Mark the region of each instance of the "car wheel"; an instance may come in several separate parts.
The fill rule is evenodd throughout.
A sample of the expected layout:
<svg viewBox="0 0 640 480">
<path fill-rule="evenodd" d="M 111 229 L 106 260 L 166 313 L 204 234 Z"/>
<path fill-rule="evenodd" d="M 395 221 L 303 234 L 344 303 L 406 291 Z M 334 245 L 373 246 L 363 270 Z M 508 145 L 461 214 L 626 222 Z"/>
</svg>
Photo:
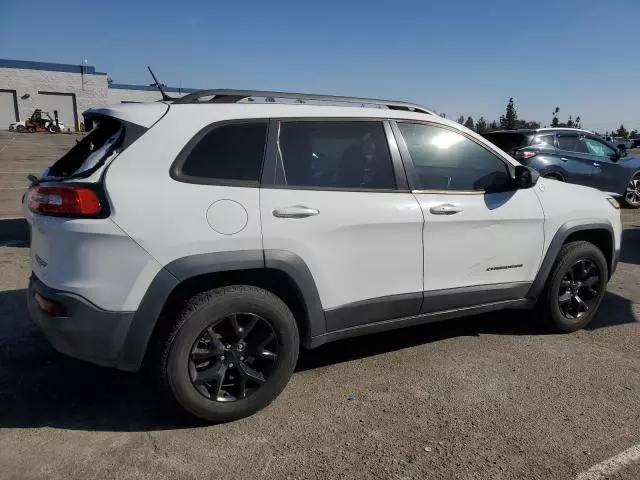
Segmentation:
<svg viewBox="0 0 640 480">
<path fill-rule="evenodd" d="M 58 131 L 57 127 L 53 124 L 50 124 L 47 128 L 48 132 L 52 134 L 54 134 L 58 132 Z"/>
<path fill-rule="evenodd" d="M 296 364 L 299 350 L 299 336 L 296 322 L 290 310 L 282 300 L 268 291 L 252 286 L 231 286 L 215 289 L 195 296 L 186 305 L 166 343 L 161 362 L 160 377 L 165 388 L 183 409 L 201 419 L 216 422 L 230 421 L 248 416 L 262 409 L 274 400 L 288 383 Z"/>
<path fill-rule="evenodd" d="M 608 269 L 606 260 L 601 250 L 591 243 L 583 241 L 576 241 L 563 246 L 555 262 L 544 292 L 538 303 L 538 313 L 547 318 L 559 329 L 566 332 L 573 332 L 586 326 L 593 318 L 600 304 L 605 293 L 608 279 Z"/>
<path fill-rule="evenodd" d="M 16 131 L 22 133 L 25 131 L 25 126 L 21 125 L 19 125 L 16 127 Z"/>
<path fill-rule="evenodd" d="M 640 175 L 635 175 L 630 181 L 628 185 L 625 193 L 624 200 L 625 205 L 631 208 L 635 209 L 640 207 Z"/>
</svg>

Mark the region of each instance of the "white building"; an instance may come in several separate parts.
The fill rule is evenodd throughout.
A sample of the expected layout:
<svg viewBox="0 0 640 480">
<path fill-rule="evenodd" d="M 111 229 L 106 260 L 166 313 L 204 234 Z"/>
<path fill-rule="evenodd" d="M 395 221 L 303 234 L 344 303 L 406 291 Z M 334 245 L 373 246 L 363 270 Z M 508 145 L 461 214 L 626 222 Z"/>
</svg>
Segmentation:
<svg viewBox="0 0 640 480">
<path fill-rule="evenodd" d="M 52 117 L 55 109 L 61 122 L 75 130 L 79 130 L 82 122 L 82 113 L 89 108 L 127 102 L 148 102 L 160 100 L 161 95 L 156 86 L 141 85 L 109 84 L 107 73 L 97 72 L 93 66 L 0 59 L 0 130 L 6 129 L 11 122 L 28 119 L 36 108 L 50 113 Z M 180 96 L 197 90 L 165 87 L 166 92 L 172 96 Z"/>
</svg>

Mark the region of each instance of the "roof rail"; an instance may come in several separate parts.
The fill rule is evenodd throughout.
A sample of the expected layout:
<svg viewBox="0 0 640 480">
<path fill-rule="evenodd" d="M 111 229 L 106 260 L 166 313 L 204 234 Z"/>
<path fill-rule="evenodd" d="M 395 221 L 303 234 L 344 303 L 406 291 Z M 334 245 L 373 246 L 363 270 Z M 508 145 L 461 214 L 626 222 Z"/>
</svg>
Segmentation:
<svg viewBox="0 0 640 480">
<path fill-rule="evenodd" d="M 303 93 L 283 92 L 251 90 L 240 90 L 214 89 L 212 90 L 204 90 L 188 94 L 173 101 L 174 104 L 211 103 L 235 103 L 239 101 L 250 97 L 281 98 L 300 100 L 357 103 L 371 105 L 378 105 L 385 106 L 392 110 L 412 111 L 420 113 L 432 114 L 432 112 L 419 105 L 403 102 L 387 100 L 328 95 L 307 94 Z M 205 97 L 212 97 L 205 101 L 199 100 Z"/>
</svg>

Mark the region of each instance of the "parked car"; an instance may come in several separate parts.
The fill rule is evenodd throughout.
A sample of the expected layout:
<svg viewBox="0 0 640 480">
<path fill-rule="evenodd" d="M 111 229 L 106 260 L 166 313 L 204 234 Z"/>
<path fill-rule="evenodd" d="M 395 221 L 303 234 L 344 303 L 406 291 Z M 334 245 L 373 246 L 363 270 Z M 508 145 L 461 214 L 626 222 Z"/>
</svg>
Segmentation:
<svg viewBox="0 0 640 480">
<path fill-rule="evenodd" d="M 625 138 L 608 136 L 604 139 L 611 144 L 619 150 L 625 149 L 629 149 L 633 148 L 634 144 L 634 140 Z"/>
<path fill-rule="evenodd" d="M 593 133 L 585 130 L 572 129 L 543 128 L 535 130 L 498 131 L 485 134 L 484 137 L 515 158 L 522 164 L 535 168 L 543 177 L 593 187 L 608 193 L 617 198 L 621 198 L 629 208 L 640 208 L 640 159 L 627 153 L 626 149 L 618 150 Z"/>
<path fill-rule="evenodd" d="M 634 140 L 633 138 L 633 143 L 632 148 L 640 148 L 640 138 L 635 138 Z"/>
<path fill-rule="evenodd" d="M 165 390 L 189 413 L 209 421 L 227 421 L 250 415 L 273 401 L 287 384 L 296 364 L 300 347 L 312 348 L 343 338 L 507 308 L 536 309 L 563 332 L 580 329 L 592 320 L 618 262 L 621 242 L 621 222 L 618 201 L 593 189 L 557 182 L 537 183 L 539 175 L 472 131 L 416 105 L 390 101 L 269 92 L 212 90 L 193 93 L 174 101 L 93 109 L 84 114 L 90 133 L 32 184 L 24 202 L 24 214 L 31 227 L 31 278 L 28 293 L 29 312 L 58 351 L 99 364 L 135 372 L 144 364 L 156 370 Z M 260 97 L 289 100 L 283 103 L 254 101 Z M 316 102 L 292 104 L 290 99 Z"/>
</svg>

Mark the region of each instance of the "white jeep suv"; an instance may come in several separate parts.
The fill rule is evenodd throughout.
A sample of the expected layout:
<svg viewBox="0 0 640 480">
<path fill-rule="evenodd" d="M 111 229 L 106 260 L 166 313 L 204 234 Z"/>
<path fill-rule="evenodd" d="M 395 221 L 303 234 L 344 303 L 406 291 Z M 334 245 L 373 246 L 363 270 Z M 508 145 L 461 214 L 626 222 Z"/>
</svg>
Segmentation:
<svg viewBox="0 0 640 480">
<path fill-rule="evenodd" d="M 94 109 L 85 113 L 85 124 L 93 127 L 84 139 L 34 181 L 25 198 L 24 213 L 31 227 L 31 277 L 28 302 L 31 315 L 58 351 L 95 363 L 135 372 L 145 364 L 154 367 L 168 392 L 189 413 L 210 421 L 226 421 L 250 415 L 268 405 L 284 389 L 296 365 L 300 345 L 309 349 L 337 339 L 495 310 L 534 308 L 564 332 L 579 329 L 592 320 L 615 268 L 620 251 L 621 225 L 618 202 L 593 189 L 544 179 L 474 133 L 419 106 L 391 101 L 269 92 L 214 90 L 191 94 L 175 101 Z"/>
</svg>

